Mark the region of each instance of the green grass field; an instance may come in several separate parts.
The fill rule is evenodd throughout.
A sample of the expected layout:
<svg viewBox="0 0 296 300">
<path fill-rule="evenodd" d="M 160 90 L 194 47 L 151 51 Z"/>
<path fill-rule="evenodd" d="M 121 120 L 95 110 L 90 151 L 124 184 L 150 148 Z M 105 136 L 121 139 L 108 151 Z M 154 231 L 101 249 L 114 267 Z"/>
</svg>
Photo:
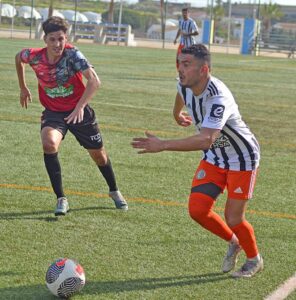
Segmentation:
<svg viewBox="0 0 296 300">
<path fill-rule="evenodd" d="M 134 136 L 142 136 L 147 128 L 165 139 L 184 136 L 194 133 L 193 128 L 186 129 L 176 126 L 172 116 L 172 108 L 176 91 L 175 50 L 131 48 L 80 44 L 79 48 L 93 64 L 102 82 L 102 86 L 90 105 L 95 109 L 102 131 L 105 145 L 111 158 L 119 186 L 129 203 L 130 210 L 126 213 L 114 209 L 113 204 L 107 195 L 107 187 L 102 177 L 84 149 L 80 147 L 69 132 L 59 151 L 63 174 L 64 185 L 72 210 L 66 217 L 57 219 L 53 215 L 55 200 L 43 163 L 43 156 L 39 133 L 39 120 L 42 108 L 38 101 L 36 80 L 32 70 L 27 66 L 27 82 L 32 92 L 34 101 L 26 111 L 19 106 L 19 91 L 13 56 L 23 47 L 44 45 L 40 41 L 0 39 L 0 102 L 0 140 L 0 299 L 54 299 L 45 286 L 45 274 L 48 267 L 56 258 L 63 257 L 75 258 L 83 265 L 88 283 L 74 299 L 220 299 L 263 299 L 281 283 L 295 273 L 296 267 L 295 236 L 296 208 L 295 204 L 296 184 L 296 139 L 295 60 L 213 54 L 213 74 L 223 80 L 231 89 L 236 97 L 245 120 L 256 135 L 261 145 L 262 151 L 261 167 L 253 200 L 249 204 L 247 218 L 254 225 L 260 250 L 265 260 L 265 270 L 250 280 L 235 280 L 220 271 L 222 259 L 227 247 L 226 243 L 203 229 L 191 220 L 187 212 L 187 199 L 194 171 L 199 161 L 200 153 L 177 153 L 169 152 L 152 155 L 138 155 L 129 144 Z M 224 195 L 219 198 L 216 206 L 219 213 L 223 214 L 225 199 Z M 288 299 L 296 299 L 296 291 Z M 246 258 L 241 254 L 239 264 Z"/>
</svg>

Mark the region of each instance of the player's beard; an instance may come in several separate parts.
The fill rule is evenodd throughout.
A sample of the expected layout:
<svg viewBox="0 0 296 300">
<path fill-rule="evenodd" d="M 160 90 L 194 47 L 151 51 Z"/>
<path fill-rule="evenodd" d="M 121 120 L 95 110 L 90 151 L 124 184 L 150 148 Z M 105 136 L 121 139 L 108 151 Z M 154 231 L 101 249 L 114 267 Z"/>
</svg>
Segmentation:
<svg viewBox="0 0 296 300">
<path fill-rule="evenodd" d="M 195 80 L 192 79 L 186 80 L 186 77 L 185 77 L 180 74 L 179 73 L 180 82 L 181 86 L 187 88 L 191 88 L 197 85 L 198 85 L 199 81 L 198 83 L 198 80 L 195 79 Z"/>
</svg>

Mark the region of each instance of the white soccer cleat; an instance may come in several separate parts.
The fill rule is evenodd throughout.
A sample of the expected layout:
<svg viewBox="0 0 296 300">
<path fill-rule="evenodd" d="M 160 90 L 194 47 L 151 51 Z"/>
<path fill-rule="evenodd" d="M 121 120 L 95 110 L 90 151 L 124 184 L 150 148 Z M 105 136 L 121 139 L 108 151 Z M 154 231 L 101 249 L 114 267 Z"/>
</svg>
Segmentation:
<svg viewBox="0 0 296 300">
<path fill-rule="evenodd" d="M 55 216 L 62 216 L 66 215 L 69 210 L 69 206 L 68 201 L 66 197 L 61 197 L 57 199 L 57 203 L 56 207 L 55 212 L 54 211 Z"/>
<path fill-rule="evenodd" d="M 126 211 L 128 210 L 128 205 L 126 201 L 119 190 L 115 191 L 111 191 L 110 190 L 109 195 L 113 200 L 117 209 L 120 209 Z"/>
<path fill-rule="evenodd" d="M 264 266 L 263 261 L 263 259 L 260 254 L 259 258 L 251 259 L 247 259 L 246 261 L 240 269 L 232 274 L 232 277 L 237 278 L 250 278 L 254 276 L 257 273 L 263 270 Z"/>
<path fill-rule="evenodd" d="M 238 259 L 238 255 L 239 253 L 242 249 L 240 245 L 236 243 L 229 243 L 229 246 L 225 257 L 224 258 L 222 265 L 222 270 L 225 274 L 235 268 Z"/>
</svg>

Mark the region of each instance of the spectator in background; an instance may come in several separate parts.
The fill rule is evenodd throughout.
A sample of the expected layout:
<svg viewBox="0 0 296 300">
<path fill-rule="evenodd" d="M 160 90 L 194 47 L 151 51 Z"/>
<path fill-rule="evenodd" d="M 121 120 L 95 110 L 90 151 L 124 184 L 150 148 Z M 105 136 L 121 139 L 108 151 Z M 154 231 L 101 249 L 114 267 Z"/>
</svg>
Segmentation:
<svg viewBox="0 0 296 300">
<path fill-rule="evenodd" d="M 181 36 L 179 46 L 177 51 L 176 64 L 177 70 L 178 68 L 178 57 L 181 52 L 182 48 L 192 46 L 190 45 L 196 44 L 196 42 L 194 36 L 196 36 L 199 34 L 198 27 L 196 23 L 193 19 L 189 17 L 189 12 L 188 8 L 183 8 L 182 11 L 182 19 L 179 20 L 179 29 L 178 29 L 176 37 L 174 41 L 174 44 L 176 44 L 179 37 Z"/>
</svg>

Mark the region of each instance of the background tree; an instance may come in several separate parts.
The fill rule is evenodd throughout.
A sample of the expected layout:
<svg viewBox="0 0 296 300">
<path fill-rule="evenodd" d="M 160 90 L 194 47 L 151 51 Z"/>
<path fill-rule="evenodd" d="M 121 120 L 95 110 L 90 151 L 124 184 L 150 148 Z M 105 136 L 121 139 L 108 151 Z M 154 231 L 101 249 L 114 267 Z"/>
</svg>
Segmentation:
<svg viewBox="0 0 296 300">
<path fill-rule="evenodd" d="M 162 40 L 166 39 L 165 38 L 165 22 L 164 18 L 165 12 L 164 14 L 165 7 L 164 0 L 160 0 L 160 7 L 161 23 L 161 32 Z"/>
<path fill-rule="evenodd" d="M 215 6 L 213 8 L 213 15 L 214 21 L 217 21 L 218 22 L 222 20 L 222 19 L 225 15 L 224 7 L 223 5 L 223 1 L 221 0 L 217 0 L 214 2 L 216 2 Z"/>
<path fill-rule="evenodd" d="M 52 16 L 53 14 L 53 4 L 54 0 L 50 0 L 49 4 L 48 17 L 48 18 Z"/>
<path fill-rule="evenodd" d="M 208 7 L 207 12 L 207 13 L 212 15 L 212 19 L 214 20 L 214 37 L 216 36 L 220 36 L 219 37 L 223 36 L 222 32 L 221 31 L 223 28 L 220 23 L 223 18 L 225 14 L 225 12 L 222 0 L 215 0 L 215 5 L 212 7 Z M 215 42 L 215 38 L 214 38 L 214 42 Z"/>
<path fill-rule="evenodd" d="M 260 9 L 260 14 L 262 21 L 262 39 L 265 44 L 269 43 L 270 34 L 273 20 L 278 20 L 282 18 L 284 14 L 283 13 L 279 5 L 270 3 L 268 4 L 264 4 Z"/>
<path fill-rule="evenodd" d="M 144 37 L 146 37 L 146 33 L 148 29 L 152 24 L 156 24 L 158 22 L 159 16 L 159 12 L 155 13 L 139 11 L 133 8 L 134 9 L 131 9 L 126 7 L 124 8 L 124 12 L 122 15 L 122 24 L 127 24 L 131 25 L 133 32 L 137 32 L 138 36 L 140 35 Z M 114 22 L 118 24 L 119 14 L 119 7 L 115 7 L 114 12 Z M 108 11 L 106 11 L 102 13 L 102 18 L 103 22 L 107 21 L 108 19 Z"/>
<path fill-rule="evenodd" d="M 110 23 L 114 23 L 114 0 L 110 0 L 109 8 L 108 13 L 108 22 Z"/>
</svg>

